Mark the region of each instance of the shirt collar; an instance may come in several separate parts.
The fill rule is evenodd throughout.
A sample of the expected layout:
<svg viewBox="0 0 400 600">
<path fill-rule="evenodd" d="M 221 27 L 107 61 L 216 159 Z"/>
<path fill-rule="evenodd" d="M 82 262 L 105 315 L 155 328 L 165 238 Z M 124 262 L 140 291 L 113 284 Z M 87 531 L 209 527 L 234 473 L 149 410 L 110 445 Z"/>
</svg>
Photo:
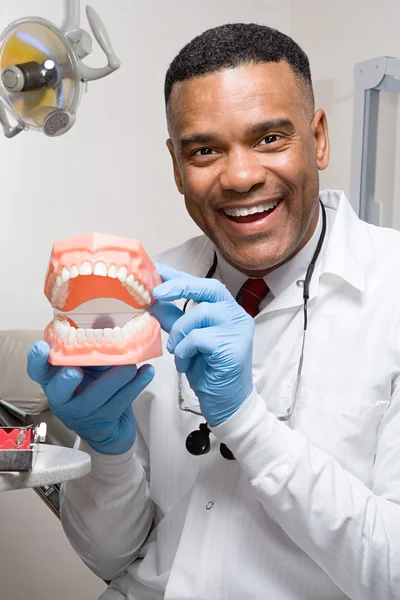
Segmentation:
<svg viewBox="0 0 400 600">
<path fill-rule="evenodd" d="M 359 291 L 363 291 L 365 287 L 365 257 L 369 247 L 368 230 L 365 223 L 357 216 L 344 193 L 339 190 L 323 190 L 320 195 L 321 200 L 326 208 L 336 212 L 326 249 L 322 260 L 321 275 L 327 273 L 335 275 L 345 281 Z"/>
<path fill-rule="evenodd" d="M 322 228 L 322 215 L 320 210 L 317 226 L 312 236 L 305 246 L 291 259 L 278 267 L 273 271 L 263 278 L 266 283 L 273 296 L 276 297 L 280 294 L 292 283 L 303 276 L 306 271 L 316 249 Z M 218 261 L 218 275 L 232 295 L 236 297 L 241 287 L 248 278 L 248 276 L 240 272 L 226 261 L 218 250 L 216 250 Z"/>
<path fill-rule="evenodd" d="M 322 190 L 320 194 L 320 199 L 326 209 L 327 219 L 327 232 L 320 258 L 317 263 L 310 289 L 310 299 L 316 295 L 318 290 L 318 279 L 326 274 L 332 274 L 342 279 L 359 291 L 363 291 L 365 286 L 365 254 L 368 247 L 368 235 L 365 223 L 358 218 L 343 191 L 337 190 Z M 308 266 L 317 245 L 322 224 L 321 210 L 319 220 L 312 237 L 302 250 L 295 255 L 291 260 L 286 262 L 264 278 L 272 293 L 275 298 L 293 285 L 297 279 L 304 278 Z M 210 267 L 213 261 L 214 249 L 217 254 L 218 260 L 216 275 L 226 286 L 233 296 L 236 296 L 247 277 L 227 262 L 209 240 L 205 237 L 205 244 L 200 261 L 197 261 L 196 275 L 205 277 L 204 271 Z"/>
</svg>

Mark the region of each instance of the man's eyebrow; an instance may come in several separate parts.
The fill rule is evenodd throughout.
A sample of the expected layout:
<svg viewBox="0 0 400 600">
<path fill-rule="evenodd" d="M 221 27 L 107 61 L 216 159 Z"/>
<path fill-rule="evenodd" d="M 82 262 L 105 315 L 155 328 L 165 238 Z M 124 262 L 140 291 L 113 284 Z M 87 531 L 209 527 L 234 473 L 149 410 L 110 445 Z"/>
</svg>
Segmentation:
<svg viewBox="0 0 400 600">
<path fill-rule="evenodd" d="M 210 144 L 214 142 L 220 138 L 216 133 L 210 132 L 207 133 L 187 135 L 182 136 L 179 141 L 181 149 L 182 149 L 193 144 Z"/>
<path fill-rule="evenodd" d="M 247 128 L 246 133 L 251 136 L 258 135 L 277 129 L 294 129 L 294 125 L 289 119 L 283 118 L 279 118 L 270 120 L 258 123 Z M 179 142 L 182 150 L 189 146 L 196 144 L 205 145 L 215 143 L 220 139 L 217 133 L 211 132 L 205 133 L 189 134 L 181 137 Z"/>
<path fill-rule="evenodd" d="M 273 130 L 280 129 L 289 129 L 293 130 L 294 128 L 293 122 L 286 118 L 279 118 L 270 120 L 258 123 L 247 128 L 247 135 L 258 135 L 266 133 Z"/>
</svg>

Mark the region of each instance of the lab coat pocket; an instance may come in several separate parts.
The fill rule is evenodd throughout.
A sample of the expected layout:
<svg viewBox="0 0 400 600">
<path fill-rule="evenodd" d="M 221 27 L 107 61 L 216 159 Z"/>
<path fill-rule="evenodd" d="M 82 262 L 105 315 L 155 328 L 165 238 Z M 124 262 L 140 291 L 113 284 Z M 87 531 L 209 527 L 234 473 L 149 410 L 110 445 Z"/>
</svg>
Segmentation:
<svg viewBox="0 0 400 600">
<path fill-rule="evenodd" d="M 337 460 L 341 465 L 360 479 L 366 484 L 370 486 L 376 446 L 377 431 L 381 420 L 389 405 L 388 401 L 374 399 L 373 395 L 356 397 L 336 396 L 303 386 L 290 424 L 292 428 L 301 431 L 308 439 L 310 443 L 323 450 Z"/>
</svg>

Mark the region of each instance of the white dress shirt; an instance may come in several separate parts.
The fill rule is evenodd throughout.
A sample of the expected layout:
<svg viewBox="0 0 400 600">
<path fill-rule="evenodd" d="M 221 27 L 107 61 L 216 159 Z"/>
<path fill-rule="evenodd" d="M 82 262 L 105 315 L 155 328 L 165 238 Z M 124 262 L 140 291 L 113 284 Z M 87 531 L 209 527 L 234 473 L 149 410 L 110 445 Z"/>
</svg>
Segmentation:
<svg viewBox="0 0 400 600">
<path fill-rule="evenodd" d="M 273 414 L 289 390 L 297 369 L 303 328 L 302 288 L 295 282 L 303 278 L 318 239 L 321 222 L 308 245 L 290 261 L 265 278 L 271 290 L 262 311 L 256 316 L 253 361 L 254 392 L 231 418 L 211 431 L 211 451 L 205 456 L 193 457 L 185 449 L 185 437 L 204 420 L 200 417 L 177 409 L 177 377 L 172 356 L 168 352 L 154 361 L 156 377 L 133 405 L 139 433 L 133 449 L 121 456 L 101 456 L 81 441 L 80 446 L 92 456 L 92 471 L 88 476 L 62 485 L 62 523 L 71 543 L 88 566 L 103 579 L 113 580 L 101 600 L 334 600 L 400 600 L 400 232 L 372 226 L 359 220 L 342 192 L 327 190 L 320 195 L 328 216 L 328 233 L 310 285 L 309 318 L 301 394 L 290 424 L 279 421 Z M 203 278 L 213 260 L 214 249 L 209 239 L 201 236 L 163 254 L 158 260 Z M 235 295 L 245 278 L 220 258 L 217 274 Z M 232 450 L 237 460 L 227 462 L 218 451 L 221 440 Z"/>
</svg>

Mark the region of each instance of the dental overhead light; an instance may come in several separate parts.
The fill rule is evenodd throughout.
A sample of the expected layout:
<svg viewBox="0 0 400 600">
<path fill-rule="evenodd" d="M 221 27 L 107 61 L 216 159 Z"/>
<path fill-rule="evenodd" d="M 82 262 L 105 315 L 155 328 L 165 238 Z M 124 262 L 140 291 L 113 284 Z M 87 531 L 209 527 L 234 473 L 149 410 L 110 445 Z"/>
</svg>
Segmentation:
<svg viewBox="0 0 400 600">
<path fill-rule="evenodd" d="M 89 34 L 79 27 L 80 7 L 80 0 L 65 0 L 66 16 L 64 25 L 60 28 L 48 20 L 37 17 L 28 17 L 19 19 L 11 23 L 0 36 L 0 120 L 5 136 L 9 138 L 13 137 L 22 131 L 32 129 L 53 137 L 58 136 L 68 131 L 74 124 L 83 89 L 87 82 L 107 76 L 120 67 L 120 62 L 113 50 L 109 36 L 101 20 L 93 8 L 86 6 L 86 13 L 93 35 L 107 57 L 107 65 L 101 68 L 93 68 L 86 65 L 82 60 L 92 52 L 92 40 Z"/>
</svg>

